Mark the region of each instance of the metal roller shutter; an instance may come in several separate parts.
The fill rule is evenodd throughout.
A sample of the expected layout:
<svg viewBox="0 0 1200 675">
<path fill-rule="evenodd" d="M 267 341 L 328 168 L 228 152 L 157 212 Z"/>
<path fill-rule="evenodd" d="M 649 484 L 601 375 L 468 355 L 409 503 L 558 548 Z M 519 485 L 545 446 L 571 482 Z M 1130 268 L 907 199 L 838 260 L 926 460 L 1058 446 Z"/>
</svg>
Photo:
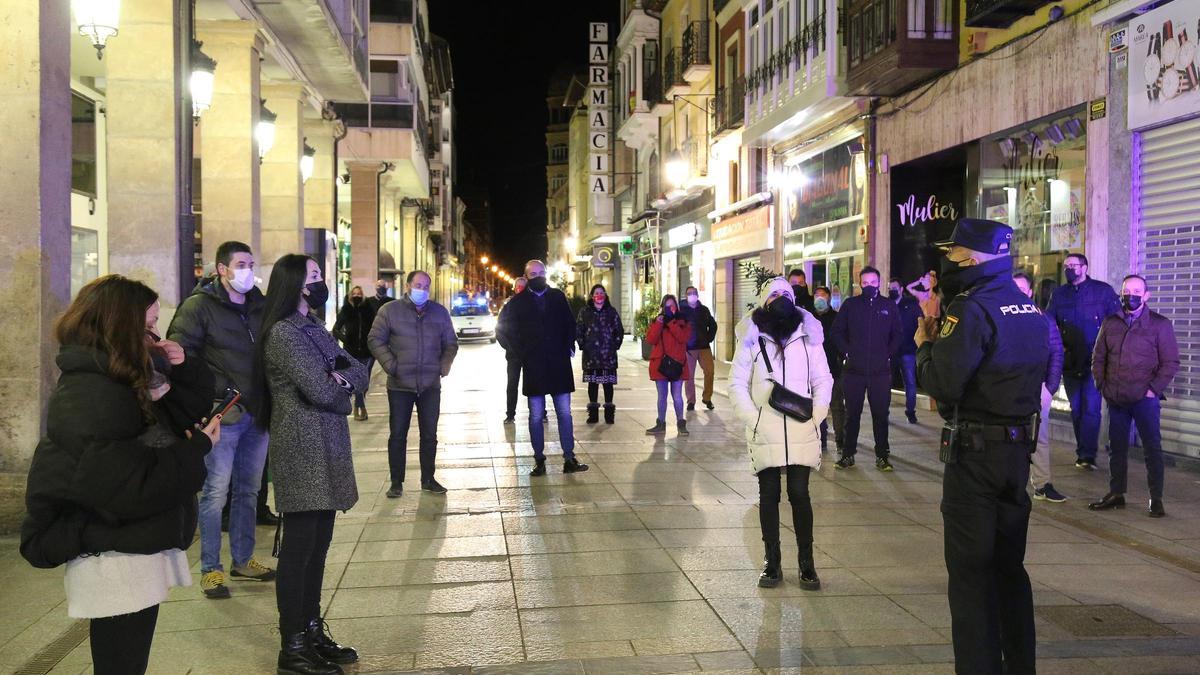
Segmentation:
<svg viewBox="0 0 1200 675">
<path fill-rule="evenodd" d="M 757 304 L 758 297 L 755 291 L 755 282 L 753 278 L 746 278 L 742 267 L 743 263 L 758 264 L 761 259 L 756 255 L 735 260 L 734 265 L 734 274 L 737 275 L 734 291 L 733 313 L 735 322 L 738 321 L 750 311 L 752 305 Z"/>
<path fill-rule="evenodd" d="M 1180 348 L 1182 368 L 1166 393 L 1161 422 L 1164 450 L 1200 458 L 1200 297 L 1200 122 L 1200 118 L 1141 133 L 1138 138 L 1139 177 L 1134 181 L 1138 220 L 1138 270 L 1147 280 L 1152 296 L 1150 307 L 1172 320 Z"/>
</svg>

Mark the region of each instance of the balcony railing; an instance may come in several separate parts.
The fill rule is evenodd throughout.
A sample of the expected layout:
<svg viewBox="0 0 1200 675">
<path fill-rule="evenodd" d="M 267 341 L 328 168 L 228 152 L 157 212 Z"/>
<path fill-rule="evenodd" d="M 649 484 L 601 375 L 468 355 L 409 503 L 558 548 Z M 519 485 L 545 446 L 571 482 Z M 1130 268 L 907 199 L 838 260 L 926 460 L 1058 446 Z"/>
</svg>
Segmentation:
<svg viewBox="0 0 1200 675">
<path fill-rule="evenodd" d="M 683 48 L 676 47 L 665 54 L 663 62 L 663 74 L 664 94 L 669 93 L 674 87 L 688 87 L 684 74 Z M 669 96 L 664 96 L 664 98 L 669 98 Z"/>
<path fill-rule="evenodd" d="M 801 29 L 800 33 L 784 44 L 762 64 L 749 73 L 746 85 L 748 94 L 755 96 L 761 89 L 773 86 L 787 77 L 789 66 L 801 68 L 825 52 L 827 35 L 826 14 L 822 12 L 816 19 Z"/>
<path fill-rule="evenodd" d="M 852 94 L 892 96 L 903 92 L 939 73 L 953 69 L 958 64 L 958 22 L 959 2 L 955 0 L 850 0 L 845 21 L 848 27 L 847 50 L 847 83 Z"/>
<path fill-rule="evenodd" d="M 713 114 L 712 127 L 714 136 L 719 135 L 723 132 L 740 126 L 744 120 L 744 112 L 746 80 L 739 76 L 728 86 L 717 87 L 713 101 Z"/>
<path fill-rule="evenodd" d="M 642 97 L 649 107 L 653 107 L 657 103 L 665 101 L 663 82 L 663 73 L 656 70 L 643 75 L 643 82 Z M 658 64 L 654 64 L 656 68 Z"/>
<path fill-rule="evenodd" d="M 711 66 L 711 58 L 709 44 L 709 23 L 705 21 L 693 21 L 683 33 L 682 60 L 682 66 L 685 73 L 690 68 L 697 66 Z"/>
<path fill-rule="evenodd" d="M 335 112 L 347 127 L 397 129 L 411 129 L 422 152 L 428 157 L 430 154 L 429 129 L 425 114 L 421 106 L 410 102 L 391 102 L 375 101 L 368 104 L 346 103 L 333 103 Z"/>
</svg>

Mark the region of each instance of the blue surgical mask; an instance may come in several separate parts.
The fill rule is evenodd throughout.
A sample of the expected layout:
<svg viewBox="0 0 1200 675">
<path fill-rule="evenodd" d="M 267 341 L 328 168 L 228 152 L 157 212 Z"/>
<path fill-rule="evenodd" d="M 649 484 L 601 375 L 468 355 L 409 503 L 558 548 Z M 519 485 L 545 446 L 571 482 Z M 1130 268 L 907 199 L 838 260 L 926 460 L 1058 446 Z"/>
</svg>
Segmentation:
<svg viewBox="0 0 1200 675">
<path fill-rule="evenodd" d="M 817 312 L 826 312 L 829 308 L 829 302 L 826 298 L 818 296 L 814 300 L 814 306 Z"/>
<path fill-rule="evenodd" d="M 839 310 L 842 299 L 840 295 L 835 294 L 831 297 L 830 306 L 835 310 Z"/>
<path fill-rule="evenodd" d="M 413 303 L 419 306 L 424 305 L 427 301 L 429 297 L 429 292 L 426 290 L 413 288 L 408 292 Z"/>
</svg>

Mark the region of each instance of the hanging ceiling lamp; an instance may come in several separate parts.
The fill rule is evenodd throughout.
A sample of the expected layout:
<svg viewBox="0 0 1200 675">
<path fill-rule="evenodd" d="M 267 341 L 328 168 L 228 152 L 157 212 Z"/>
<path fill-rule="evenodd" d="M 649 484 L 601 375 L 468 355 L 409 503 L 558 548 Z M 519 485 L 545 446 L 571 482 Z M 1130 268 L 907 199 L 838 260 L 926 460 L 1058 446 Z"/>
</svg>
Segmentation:
<svg viewBox="0 0 1200 675">
<path fill-rule="evenodd" d="M 78 29 L 80 35 L 87 36 L 97 51 L 97 58 L 101 59 L 108 39 L 117 35 L 120 10 L 120 0 L 73 0 L 72 9 Z"/>
<path fill-rule="evenodd" d="M 256 126 L 254 134 L 258 147 L 260 162 L 274 144 L 277 114 L 274 113 L 265 106 L 265 99 L 260 102 L 260 109 L 259 120 Z"/>
<path fill-rule="evenodd" d="M 303 143 L 303 153 L 300 162 L 300 169 L 302 180 L 304 183 L 312 176 L 314 168 L 316 150 L 312 147 L 308 146 L 305 139 Z"/>
</svg>

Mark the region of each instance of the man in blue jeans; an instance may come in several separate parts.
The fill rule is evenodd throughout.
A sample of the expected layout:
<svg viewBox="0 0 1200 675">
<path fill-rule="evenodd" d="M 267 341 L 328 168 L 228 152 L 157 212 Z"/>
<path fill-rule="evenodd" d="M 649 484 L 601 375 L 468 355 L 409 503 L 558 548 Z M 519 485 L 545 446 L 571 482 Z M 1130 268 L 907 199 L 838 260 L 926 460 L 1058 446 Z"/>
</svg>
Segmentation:
<svg viewBox="0 0 1200 675">
<path fill-rule="evenodd" d="M 897 362 L 895 366 L 899 371 L 905 392 L 906 416 L 909 423 L 914 424 L 918 422 L 915 411 L 917 391 L 916 372 L 916 346 L 914 338 L 918 325 L 924 314 L 917 299 L 911 295 L 906 294 L 898 277 L 891 277 L 889 285 L 888 298 L 897 304 L 901 326 L 901 339 L 897 354 Z"/>
<path fill-rule="evenodd" d="M 407 455 L 407 438 L 414 406 L 417 411 L 419 431 L 420 489 L 436 494 L 445 494 L 447 490 L 434 478 L 437 444 L 437 427 L 440 416 L 441 378 L 448 375 L 458 350 L 458 342 L 449 312 L 440 304 L 429 299 L 431 279 L 426 272 L 417 270 L 407 276 L 408 291 L 399 300 L 385 304 L 379 309 L 367 338 L 370 351 L 387 375 L 389 410 L 388 456 L 391 482 L 386 497 L 397 498 L 402 497 Z"/>
<path fill-rule="evenodd" d="M 583 472 L 590 468 L 575 457 L 572 419 L 570 405 L 574 382 L 571 360 L 576 345 L 576 322 L 563 291 L 548 286 L 545 264 L 538 260 L 530 260 L 525 267 L 525 276 L 528 281 L 526 291 L 512 297 L 502 312 L 497 330 L 502 343 L 515 350 L 520 360 L 523 373 L 522 391 L 528 400 L 530 414 L 529 429 L 536 463 L 530 476 L 545 476 L 544 434 L 543 422 L 546 414 L 545 396 L 550 396 L 554 407 L 564 459 L 563 473 Z"/>
<path fill-rule="evenodd" d="M 208 599 L 230 598 L 221 561 L 221 512 L 230 493 L 229 532 L 233 577 L 269 582 L 276 572 L 253 558 L 258 495 L 266 461 L 268 435 L 255 425 L 252 412 L 261 400 L 252 375 L 265 298 L 255 285 L 255 261 L 251 249 L 244 243 L 232 241 L 219 245 L 216 256 L 216 275 L 202 280 L 190 296 L 179 307 L 168 330 L 168 338 L 180 344 L 189 356 L 204 359 L 216 377 L 218 398 L 231 388 L 242 392 L 241 403 L 222 420 L 221 438 L 206 457 L 207 477 L 200 498 L 198 515 L 201 546 L 201 590 Z"/>
<path fill-rule="evenodd" d="M 1088 260 L 1082 253 L 1072 253 L 1065 258 L 1064 269 L 1067 283 L 1055 289 L 1045 313 L 1059 325 L 1064 348 L 1063 383 L 1070 402 L 1072 419 L 1077 444 L 1075 467 L 1084 470 L 1095 470 L 1101 420 L 1101 396 L 1094 382 L 1091 370 L 1092 352 L 1102 323 L 1107 317 L 1120 312 L 1120 303 L 1111 285 L 1088 277 Z"/>
</svg>

